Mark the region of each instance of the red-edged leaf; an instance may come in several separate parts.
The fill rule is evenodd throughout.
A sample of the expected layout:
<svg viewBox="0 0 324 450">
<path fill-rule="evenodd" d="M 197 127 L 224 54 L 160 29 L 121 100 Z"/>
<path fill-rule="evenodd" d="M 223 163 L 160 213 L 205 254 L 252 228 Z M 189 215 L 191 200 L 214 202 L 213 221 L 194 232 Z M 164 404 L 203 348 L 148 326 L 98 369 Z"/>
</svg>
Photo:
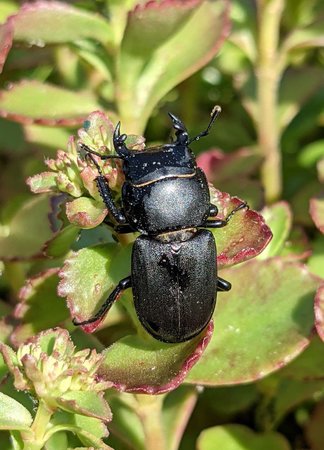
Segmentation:
<svg viewBox="0 0 324 450">
<path fill-rule="evenodd" d="M 215 331 L 211 342 L 200 361 L 193 369 L 186 380 L 192 383 L 211 385 L 225 385 L 249 382 L 260 378 L 286 365 L 301 352 L 309 344 L 314 325 L 313 301 L 315 292 L 320 280 L 308 272 L 305 266 L 295 262 L 287 262 L 278 257 L 263 261 L 255 260 L 221 271 L 220 275 L 233 284 L 229 293 L 219 293 L 218 300 L 214 315 Z"/>
<path fill-rule="evenodd" d="M 7 22 L 4 24 L 0 25 L 0 73 L 1 73 L 7 57 L 12 45 L 13 35 L 13 28 L 11 22 Z"/>
<path fill-rule="evenodd" d="M 27 178 L 26 183 L 30 188 L 30 190 L 34 193 L 46 193 L 56 191 L 58 191 L 55 180 L 56 180 L 57 174 L 54 172 L 43 172 L 35 175 Z"/>
<path fill-rule="evenodd" d="M 50 44 L 61 43 L 76 42 L 83 39 L 90 38 L 106 44 L 112 41 L 112 30 L 108 21 L 98 15 L 92 13 L 69 5 L 65 3 L 56 1 L 34 1 L 36 2 L 24 4 L 15 16 L 10 19 L 14 26 L 14 36 L 15 40 L 24 41 L 33 45 L 43 46 L 48 43 Z"/>
<path fill-rule="evenodd" d="M 114 287 L 118 282 L 122 278 L 129 274 L 129 255 L 124 255 L 126 249 L 122 249 L 116 244 L 107 244 L 90 248 L 85 248 L 71 255 L 65 262 L 64 266 L 59 274 L 61 281 L 58 288 L 59 295 L 67 298 L 67 303 L 71 313 L 71 316 L 76 318 L 80 321 L 85 320 L 92 316 L 101 305 L 108 295 L 108 291 Z M 121 255 L 117 255 L 119 250 Z"/>
<path fill-rule="evenodd" d="M 118 341 L 104 351 L 105 358 L 101 366 L 98 371 L 98 375 L 107 381 L 111 381 L 116 388 L 121 391 L 154 394 L 159 394 L 170 391 L 179 386 L 195 363 L 199 360 L 210 340 L 213 329 L 212 321 L 202 334 L 190 341 L 179 344 L 168 344 L 160 342 L 147 335 L 146 338 L 134 335 L 128 336 Z"/>
<path fill-rule="evenodd" d="M 318 229 L 324 234 L 324 195 L 322 195 L 315 198 L 310 199 L 310 213 L 313 220 Z"/>
<path fill-rule="evenodd" d="M 322 284 L 318 289 L 315 299 L 315 324 L 317 332 L 323 342 L 324 340 L 324 284 Z"/>
<path fill-rule="evenodd" d="M 260 165 L 262 158 L 249 148 L 242 148 L 234 152 L 225 153 L 218 149 L 214 149 L 201 153 L 197 158 L 197 165 L 202 168 L 206 176 L 209 181 L 218 183 L 235 177 L 237 183 L 237 177 L 241 178 L 254 172 L 256 168 Z"/>
<path fill-rule="evenodd" d="M 260 214 L 252 210 L 242 209 L 235 214 L 224 228 L 211 230 L 215 236 L 218 253 L 217 261 L 220 268 L 242 262 L 252 258 L 261 253 L 270 241 L 272 237 L 271 231 Z M 219 209 L 219 213 L 216 217 L 223 219 L 238 206 L 242 203 L 242 200 L 219 191 L 211 186 L 211 203 L 215 204 Z"/>
<path fill-rule="evenodd" d="M 36 81 L 29 81 L 25 80 L 18 83 L 12 84 L 7 89 L 0 92 L 0 115 L 20 123 L 27 124 L 39 124 L 53 126 L 73 126 L 81 124 L 88 114 L 95 109 L 98 109 L 98 105 L 94 97 L 90 94 L 86 92 L 75 92 L 56 86 Z"/>
<path fill-rule="evenodd" d="M 107 214 L 107 210 L 102 202 L 97 201 L 86 197 L 80 197 L 66 204 L 66 214 L 69 221 L 74 225 L 81 228 L 93 228 L 99 225 L 103 221 Z"/>
</svg>

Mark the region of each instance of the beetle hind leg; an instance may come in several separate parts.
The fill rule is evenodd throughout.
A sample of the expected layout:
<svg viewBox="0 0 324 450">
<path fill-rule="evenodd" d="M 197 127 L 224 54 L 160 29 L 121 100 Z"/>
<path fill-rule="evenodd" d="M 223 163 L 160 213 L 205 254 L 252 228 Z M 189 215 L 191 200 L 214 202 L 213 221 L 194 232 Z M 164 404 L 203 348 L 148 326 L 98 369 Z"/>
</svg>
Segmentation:
<svg viewBox="0 0 324 450">
<path fill-rule="evenodd" d="M 217 277 L 217 291 L 229 291 L 232 287 L 231 283 L 220 277 Z"/>
<path fill-rule="evenodd" d="M 102 320 L 109 310 L 113 304 L 122 293 L 126 289 L 131 287 L 131 276 L 128 276 L 120 281 L 113 291 L 111 293 L 107 299 L 103 304 L 95 315 L 89 319 L 80 322 L 73 318 L 72 321 L 75 326 L 80 326 L 86 325 Z"/>
</svg>

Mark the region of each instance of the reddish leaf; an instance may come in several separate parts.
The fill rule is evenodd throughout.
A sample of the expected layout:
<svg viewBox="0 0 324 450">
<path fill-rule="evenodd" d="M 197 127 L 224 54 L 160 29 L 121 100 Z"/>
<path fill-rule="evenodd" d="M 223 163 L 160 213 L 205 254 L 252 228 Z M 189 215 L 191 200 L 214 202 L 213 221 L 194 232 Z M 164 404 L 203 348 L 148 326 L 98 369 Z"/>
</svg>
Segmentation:
<svg viewBox="0 0 324 450">
<path fill-rule="evenodd" d="M 260 165 L 262 158 L 250 149 L 246 148 L 242 148 L 234 152 L 229 153 L 225 153 L 218 149 L 214 149 L 201 153 L 197 158 L 197 165 L 202 168 L 207 177 L 210 182 L 220 182 L 235 177 L 237 183 L 237 177 L 241 178 L 254 172 L 256 168 Z"/>
<path fill-rule="evenodd" d="M 7 22 L 7 23 L 0 25 L 0 73 L 1 73 L 7 57 L 12 45 L 13 35 L 13 29 L 12 24 L 11 22 Z"/>
<path fill-rule="evenodd" d="M 86 197 L 81 197 L 66 204 L 66 214 L 69 221 L 74 225 L 81 228 L 93 228 L 99 225 L 103 221 L 107 214 L 107 210 L 102 202 L 97 201 Z"/>
<path fill-rule="evenodd" d="M 323 342 L 324 340 L 324 284 L 322 284 L 318 289 L 316 295 L 314 308 L 315 306 L 315 324 L 317 332 Z"/>
<path fill-rule="evenodd" d="M 313 220 L 318 229 L 323 233 L 324 233 L 324 195 L 322 195 L 315 198 L 310 199 L 310 213 Z"/>
<path fill-rule="evenodd" d="M 234 215 L 227 226 L 218 230 L 212 230 L 215 237 L 218 250 L 218 254 L 217 261 L 220 268 L 226 266 L 237 264 L 252 258 L 261 253 L 270 241 L 272 237 L 271 231 L 260 214 L 252 210 L 243 209 Z M 224 218 L 239 205 L 243 202 L 236 197 L 230 197 L 230 195 L 219 191 L 211 186 L 211 202 L 215 204 L 219 209 L 218 218 Z"/>
</svg>

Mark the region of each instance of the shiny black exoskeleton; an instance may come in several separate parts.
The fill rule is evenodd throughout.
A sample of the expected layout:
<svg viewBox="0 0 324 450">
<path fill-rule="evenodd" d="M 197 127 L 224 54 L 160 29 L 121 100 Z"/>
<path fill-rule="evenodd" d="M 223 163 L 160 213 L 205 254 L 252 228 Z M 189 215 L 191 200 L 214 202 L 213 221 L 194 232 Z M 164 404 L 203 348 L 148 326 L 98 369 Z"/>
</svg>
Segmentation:
<svg viewBox="0 0 324 450">
<path fill-rule="evenodd" d="M 195 138 L 190 139 L 185 126 L 177 117 L 169 113 L 175 129 L 176 139 L 173 143 L 141 151 L 129 150 L 125 144 L 127 136 L 120 133 L 120 122 L 116 127 L 113 141 L 117 156 L 102 155 L 81 144 L 81 146 L 98 169 L 99 175 L 96 180 L 99 192 L 110 213 L 118 224 L 114 227 L 119 234 L 138 231 L 142 234 L 135 240 L 132 253 L 132 270 L 131 275 L 121 280 L 95 316 L 83 322 L 74 321 L 74 325 L 86 325 L 102 319 L 113 303 L 123 290 L 132 287 L 136 312 L 145 329 L 155 338 L 164 342 L 177 343 L 191 339 L 202 331 L 209 323 L 215 307 L 217 291 L 228 291 L 231 287 L 230 283 L 217 276 L 215 240 L 211 232 L 204 228 L 217 228 L 225 226 L 236 211 L 248 206 L 244 202 L 236 208 L 224 219 L 207 219 L 218 214 L 217 206 L 211 204 L 207 180 L 202 170 L 197 167 L 194 155 L 188 147 L 190 143 L 208 134 L 211 126 L 220 111 L 220 107 L 214 107 L 208 127 Z M 93 154 L 105 159 L 113 157 L 122 159 L 125 179 L 122 189 L 122 206 L 118 207 L 114 202 L 106 179 L 102 174 Z"/>
</svg>

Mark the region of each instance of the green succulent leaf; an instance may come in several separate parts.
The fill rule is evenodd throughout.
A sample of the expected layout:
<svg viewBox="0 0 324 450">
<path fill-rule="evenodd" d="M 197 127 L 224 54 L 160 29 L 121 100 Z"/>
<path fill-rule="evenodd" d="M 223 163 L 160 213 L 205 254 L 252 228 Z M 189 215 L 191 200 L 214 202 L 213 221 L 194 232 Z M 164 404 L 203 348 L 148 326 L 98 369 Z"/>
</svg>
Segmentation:
<svg viewBox="0 0 324 450">
<path fill-rule="evenodd" d="M 23 342 L 28 338 L 36 334 L 40 331 L 56 326 L 69 317 L 65 302 L 59 298 L 56 291 L 59 279 L 57 274 L 59 270 L 54 268 L 45 271 L 27 280 L 25 284 L 21 289 L 19 293 L 20 302 L 16 305 L 14 316 L 20 320 L 20 324 L 14 330 L 11 337 L 11 341 L 17 346 Z"/>
<path fill-rule="evenodd" d="M 203 431 L 199 437 L 197 444 L 197 450 L 215 450 L 215 448 L 219 448 L 223 450 L 243 450 L 247 449 L 252 450 L 290 450 L 291 448 L 288 442 L 284 436 L 276 432 L 257 433 L 242 425 L 233 424 L 214 427 Z"/>
<path fill-rule="evenodd" d="M 98 109 L 98 105 L 93 95 L 87 92 L 74 92 L 63 88 L 33 80 L 26 80 L 10 85 L 9 89 L 0 92 L 0 116 L 22 123 L 27 124 L 34 123 L 55 126 L 59 125 L 64 126 L 74 126 L 82 123 L 85 117 L 92 111 Z"/>
<path fill-rule="evenodd" d="M 92 316 L 108 295 L 108 291 L 114 287 L 120 279 L 128 275 L 130 271 L 130 249 L 125 250 L 120 248 L 117 244 L 106 244 L 104 245 L 81 249 L 79 252 L 74 253 L 65 261 L 65 265 L 60 272 L 61 281 L 58 288 L 59 295 L 67 298 L 67 303 L 72 317 L 76 317 L 80 321 L 85 320 Z"/>
<path fill-rule="evenodd" d="M 0 258 L 5 260 L 20 259 L 25 259 L 38 256 L 42 256 L 42 247 L 53 235 L 48 217 L 52 210 L 49 197 L 45 195 L 41 195 L 29 199 L 17 210 L 9 222 L 3 225 L 0 229 Z"/>
<path fill-rule="evenodd" d="M 270 228 L 273 234 L 273 238 L 269 244 L 258 258 L 263 260 L 278 255 L 282 249 L 289 235 L 290 230 L 292 225 L 292 214 L 288 203 L 284 202 L 278 202 L 276 204 L 266 208 L 262 211 L 262 215 Z"/>
<path fill-rule="evenodd" d="M 1 25 L 0 26 L 0 73 L 1 73 L 8 54 L 10 50 L 12 45 L 13 33 L 13 28 L 11 23 L 5 23 Z"/>
<path fill-rule="evenodd" d="M 310 345 L 294 360 L 281 370 L 281 375 L 286 378 L 302 381 L 317 380 L 323 380 L 324 364 L 324 346 L 322 341 L 318 337 L 314 337 L 311 341 Z"/>
<path fill-rule="evenodd" d="M 33 420 L 31 415 L 27 409 L 22 405 L 18 402 L 12 398 L 0 392 L 0 402 L 1 406 L 0 411 L 0 430 L 24 430 L 28 431 L 31 424 Z"/>
<path fill-rule="evenodd" d="M 307 28 L 301 29 L 295 29 L 289 36 L 284 43 L 284 47 L 285 51 L 290 51 L 312 47 L 324 47 L 324 38 L 323 33 L 322 24 L 315 24 Z"/>
<path fill-rule="evenodd" d="M 57 174 L 54 172 L 42 172 L 42 173 L 29 177 L 26 181 L 30 188 L 31 192 L 36 193 L 46 193 L 55 191 L 59 192 L 56 186 L 56 178 Z"/>
<path fill-rule="evenodd" d="M 80 232 L 79 228 L 71 224 L 67 226 L 58 232 L 51 240 L 47 242 L 43 248 L 44 253 L 48 256 L 53 258 L 57 258 L 63 256 L 69 251 L 72 244 L 78 236 Z"/>
<path fill-rule="evenodd" d="M 97 201 L 93 199 L 85 197 L 80 197 L 66 204 L 66 213 L 67 217 L 71 224 L 75 225 L 76 227 L 88 229 L 93 228 L 99 225 L 103 221 L 107 214 L 107 210 L 105 206 L 102 201 Z"/>
<path fill-rule="evenodd" d="M 121 120 L 131 129 L 135 132 L 142 132 L 152 110 L 159 100 L 176 85 L 207 63 L 217 52 L 228 30 L 227 1 L 205 1 L 201 2 L 191 1 L 164 0 L 160 2 L 153 1 L 137 7 L 129 14 L 118 63 L 119 95 L 118 101 Z"/>
<path fill-rule="evenodd" d="M 108 21 L 98 15 L 89 12 L 58 1 L 37 1 L 31 4 L 25 4 L 11 20 L 14 26 L 14 36 L 15 40 L 27 42 L 29 44 L 42 47 L 46 44 L 75 43 L 84 39 L 92 39 L 107 44 L 112 42 L 112 30 Z"/>
<path fill-rule="evenodd" d="M 177 450 L 179 447 L 183 432 L 185 429 L 189 418 L 196 404 L 198 394 L 195 387 L 182 385 L 177 389 L 169 394 L 164 400 L 162 413 L 164 429 L 168 450 Z"/>
<path fill-rule="evenodd" d="M 248 382 L 261 378 L 285 365 L 299 354 L 309 344 L 314 322 L 313 299 L 319 280 L 307 272 L 304 266 L 297 263 L 289 263 L 277 257 L 266 261 L 250 261 L 242 265 L 221 271 L 221 276 L 230 281 L 234 280 L 231 292 L 224 294 L 219 294 L 219 298 L 214 315 L 215 325 L 215 332 L 209 346 L 199 362 L 189 374 L 187 381 L 191 383 L 211 385 L 224 385 Z"/>
<path fill-rule="evenodd" d="M 195 338 L 189 341 L 178 344 L 169 344 L 160 342 L 153 338 L 143 331 L 143 337 L 138 335 L 132 335 L 124 337 L 106 349 L 103 353 L 104 359 L 98 371 L 98 376 L 113 383 L 114 387 L 121 391 L 134 392 L 140 392 L 150 394 L 158 394 L 172 390 L 179 386 L 191 368 L 197 361 L 205 350 L 211 337 L 213 327 L 210 323 L 206 330 Z"/>
<path fill-rule="evenodd" d="M 61 396 L 57 401 L 58 405 L 63 409 L 69 412 L 80 414 L 91 417 L 97 418 L 104 421 L 108 422 L 112 419 L 112 415 L 108 404 L 103 397 L 103 393 L 100 393 L 88 391 L 69 391 Z"/>
</svg>

